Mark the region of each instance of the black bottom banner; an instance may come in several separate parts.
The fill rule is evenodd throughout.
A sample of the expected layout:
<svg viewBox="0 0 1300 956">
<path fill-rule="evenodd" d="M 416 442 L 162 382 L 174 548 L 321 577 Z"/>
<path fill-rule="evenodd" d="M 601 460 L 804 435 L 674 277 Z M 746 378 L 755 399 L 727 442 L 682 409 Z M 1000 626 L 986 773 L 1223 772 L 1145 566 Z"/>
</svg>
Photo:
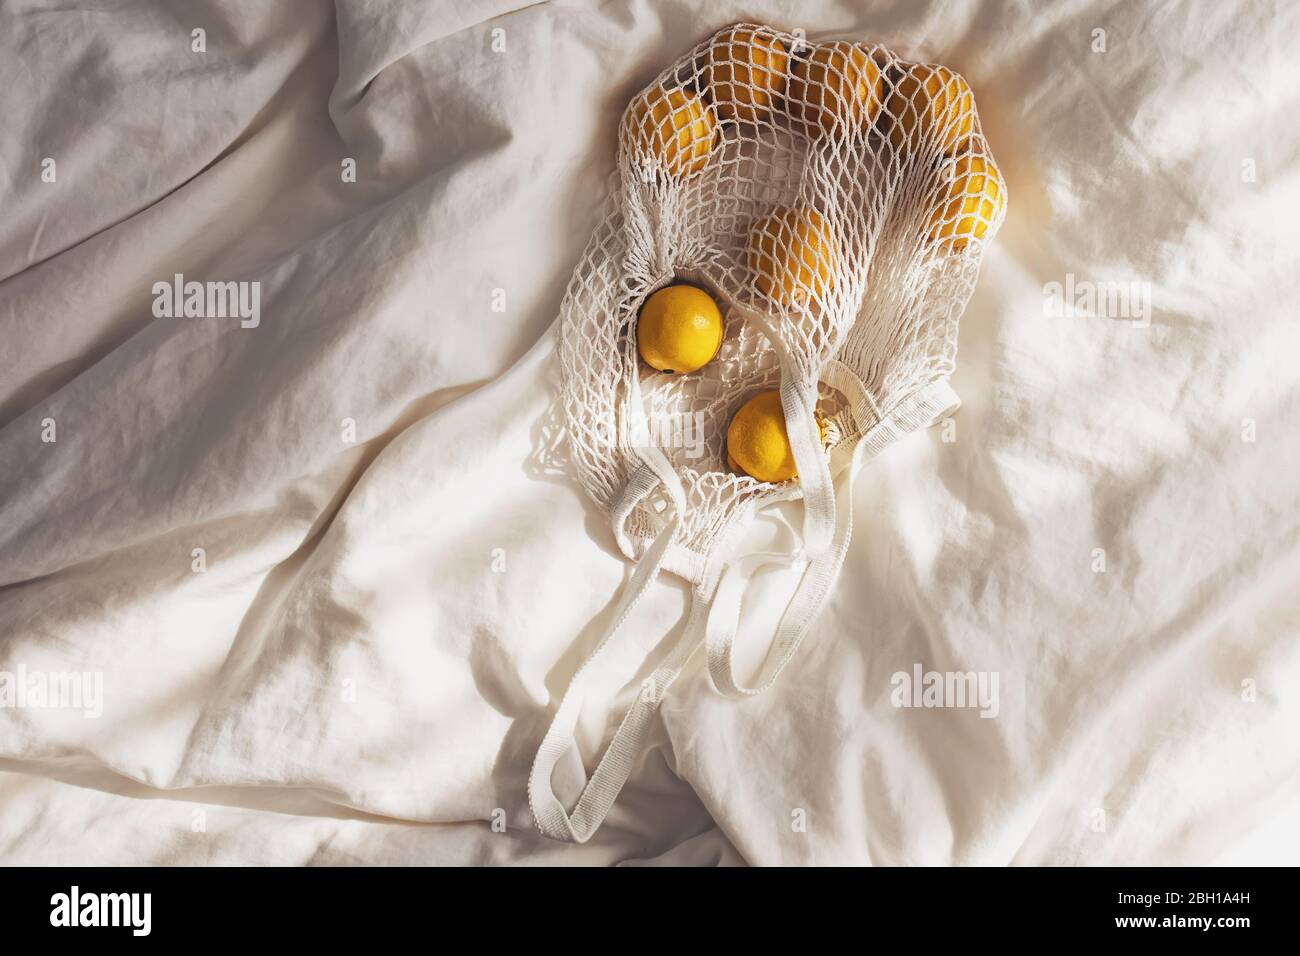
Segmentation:
<svg viewBox="0 0 1300 956">
<path fill-rule="evenodd" d="M 919 931 L 927 943 L 947 937 L 994 942 L 1053 939 L 1089 941 L 1099 938 L 1183 944 L 1195 938 L 1230 946 L 1239 941 L 1277 938 L 1290 922 L 1294 871 L 1278 869 L 958 869 L 677 872 L 513 869 L 81 869 L 34 868 L 0 870 L 0 915 L 8 944 L 75 933 L 82 938 L 215 942 L 367 943 L 380 934 L 472 933 L 475 926 L 534 934 L 560 921 L 593 926 L 614 922 L 651 931 L 672 913 L 687 934 L 708 905 L 723 907 L 731 930 L 758 929 L 779 913 L 788 930 L 801 920 L 821 932 L 843 932 L 848 921 L 863 941 L 880 931 Z M 701 911 L 690 914 L 695 896 Z"/>
</svg>

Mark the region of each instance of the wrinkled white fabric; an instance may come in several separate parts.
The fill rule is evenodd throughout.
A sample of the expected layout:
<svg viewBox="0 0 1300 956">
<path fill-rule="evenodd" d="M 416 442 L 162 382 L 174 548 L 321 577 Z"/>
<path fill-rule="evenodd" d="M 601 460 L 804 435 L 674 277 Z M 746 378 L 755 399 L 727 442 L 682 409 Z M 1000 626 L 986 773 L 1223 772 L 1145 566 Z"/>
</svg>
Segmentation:
<svg viewBox="0 0 1300 956">
<path fill-rule="evenodd" d="M 1300 846 L 1298 526 L 1300 510 L 1295 242 L 1299 8 L 1277 5 L 1026 4 L 701 4 L 694 15 L 645 3 L 534 6 L 358 2 L 273 4 L 138 4 L 109 17 L 26 1 L 0 11 L 0 557 L 0 671 L 102 671 L 104 715 L 0 707 L 0 857 L 4 862 L 527 863 L 1172 863 L 1293 861 Z M 717 697 L 694 665 L 665 701 L 648 752 L 599 834 L 580 848 L 534 836 L 524 794 L 529 762 L 564 687 L 600 632 L 628 570 L 601 518 L 552 459 L 553 321 L 567 279 L 596 221 L 622 107 L 665 64 L 721 25 L 745 19 L 883 43 L 911 58 L 948 63 L 969 79 L 1014 202 L 962 321 L 954 386 L 965 401 L 952 433 L 909 437 L 865 465 L 856 484 L 854 539 L 827 611 L 771 693 L 743 703 Z M 151 285 L 173 277 L 261 283 L 261 321 L 154 318 Z M 998 672 L 1001 710 L 894 708 L 890 676 L 920 663 L 928 670 Z M 1045 286 L 1076 281 L 1151 283 L 1151 322 L 1053 311 Z M 643 659 L 683 615 L 685 589 L 665 578 L 642 601 L 623 665 Z M 749 588 L 742 630 L 770 634 L 787 580 Z M 578 727 L 588 768 L 627 702 L 627 691 Z M 191 51 L 192 29 L 205 29 L 207 53 Z"/>
</svg>

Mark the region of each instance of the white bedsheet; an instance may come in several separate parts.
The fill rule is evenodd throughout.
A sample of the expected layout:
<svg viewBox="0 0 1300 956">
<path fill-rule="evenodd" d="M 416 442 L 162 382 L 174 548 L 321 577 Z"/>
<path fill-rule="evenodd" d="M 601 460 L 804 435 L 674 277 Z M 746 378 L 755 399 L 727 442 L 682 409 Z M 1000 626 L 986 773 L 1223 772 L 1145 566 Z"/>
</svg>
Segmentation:
<svg viewBox="0 0 1300 956">
<path fill-rule="evenodd" d="M 0 29 L 0 675 L 103 674 L 102 716 L 37 706 L 0 707 L 0 863 L 1119 863 L 1294 862 L 1300 854 L 1300 550 L 1296 209 L 1300 207 L 1300 6 L 1262 3 L 607 3 L 601 5 L 218 2 L 137 4 L 110 16 L 37 1 L 6 4 Z M 628 569 L 602 520 L 564 472 L 549 407 L 556 376 L 549 325 L 598 212 L 622 106 L 663 64 L 720 26 L 743 18 L 879 42 L 965 73 L 1010 189 L 1010 212 L 961 326 L 956 433 L 915 435 L 866 467 L 856 491 L 857 532 L 831 605 L 774 691 L 743 705 L 718 698 L 696 663 L 666 701 L 652 746 L 602 831 L 583 848 L 534 836 L 524 793 L 529 762 L 567 681 L 598 635 Z M 260 320 L 154 318 L 152 285 L 174 277 L 260 283 Z M 923 669 L 999 674 L 999 712 L 893 707 L 891 675 Z M 1044 289 L 1064 282 L 1149 283 L 1150 321 L 1056 311 Z M 627 659 L 649 652 L 683 614 L 685 588 L 666 580 L 639 609 Z M 747 640 L 759 647 L 783 593 L 774 580 L 747 609 Z M 589 768 L 619 713 L 592 705 L 581 729 Z"/>
</svg>

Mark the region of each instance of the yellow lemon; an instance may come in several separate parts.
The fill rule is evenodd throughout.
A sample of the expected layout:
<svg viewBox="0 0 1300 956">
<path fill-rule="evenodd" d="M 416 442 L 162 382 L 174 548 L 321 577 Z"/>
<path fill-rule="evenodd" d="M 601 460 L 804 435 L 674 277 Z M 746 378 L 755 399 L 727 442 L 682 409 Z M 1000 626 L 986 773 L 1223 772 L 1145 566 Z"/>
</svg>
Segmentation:
<svg viewBox="0 0 1300 956">
<path fill-rule="evenodd" d="M 845 41 L 838 41 L 817 46 L 807 58 L 796 60 L 790 85 L 790 111 L 793 116 L 811 124 L 819 124 L 824 131 L 831 132 L 837 124 L 871 122 L 880 108 L 883 95 L 883 79 L 880 69 L 864 48 Z"/>
<path fill-rule="evenodd" d="M 704 291 L 689 285 L 670 285 L 652 294 L 643 305 L 637 325 L 637 339 L 639 352 L 647 364 L 660 371 L 668 373 L 694 372 L 712 360 L 719 350 L 723 337 L 723 318 L 714 300 Z"/>
<path fill-rule="evenodd" d="M 1006 188 L 1001 173 L 993 161 L 982 156 L 963 155 L 952 162 L 949 171 L 951 178 L 945 201 L 931 216 L 930 235 L 933 240 L 951 240 L 951 249 L 956 250 L 964 249 L 971 238 L 979 239 L 984 236 L 989 226 L 1006 205 Z"/>
<path fill-rule="evenodd" d="M 706 54 L 704 74 L 709 94 L 720 119 L 755 122 L 770 111 L 772 98 L 781 96 L 786 86 L 789 56 L 777 37 L 769 31 L 734 28 L 716 39 Z"/>
<path fill-rule="evenodd" d="M 813 295 L 823 296 L 834 286 L 836 241 L 832 228 L 816 209 L 783 207 L 755 225 L 750 234 L 748 245 L 748 261 L 758 291 L 780 305 L 807 304 Z"/>
<path fill-rule="evenodd" d="M 974 119 L 974 102 L 972 92 L 963 78 L 942 66 L 914 64 L 897 82 L 888 100 L 887 111 L 894 120 L 888 137 L 895 149 L 915 148 L 929 137 L 939 143 L 943 152 L 952 152 L 972 131 Z"/>
<path fill-rule="evenodd" d="M 707 163 L 714 144 L 715 120 L 709 107 L 700 97 L 679 88 L 668 89 L 656 86 L 637 98 L 629 108 L 630 144 L 634 150 L 655 163 L 671 175 L 680 177 L 699 172 Z"/>
<path fill-rule="evenodd" d="M 767 391 L 747 401 L 733 416 L 727 430 L 727 453 L 729 462 L 758 481 L 777 483 L 796 477 L 796 465 L 786 429 L 784 412 L 779 391 Z"/>
</svg>

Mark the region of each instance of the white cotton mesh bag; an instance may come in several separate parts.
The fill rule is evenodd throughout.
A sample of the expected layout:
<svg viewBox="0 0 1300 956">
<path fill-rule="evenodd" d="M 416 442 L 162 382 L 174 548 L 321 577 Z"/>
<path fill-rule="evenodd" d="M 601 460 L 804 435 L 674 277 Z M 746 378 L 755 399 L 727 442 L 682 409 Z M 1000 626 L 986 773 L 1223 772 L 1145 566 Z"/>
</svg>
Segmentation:
<svg viewBox="0 0 1300 956">
<path fill-rule="evenodd" d="M 723 695 L 745 698 L 769 687 L 795 652 L 838 574 L 852 532 L 851 485 L 860 462 L 895 439 L 951 415 L 959 403 L 947 380 L 954 368 L 958 320 L 975 286 L 983 250 L 1005 217 L 1006 189 L 981 130 L 970 89 L 959 75 L 943 67 L 905 61 L 881 46 L 847 41 L 812 43 L 768 27 L 742 24 L 722 30 L 678 60 L 633 99 L 621 121 L 617 168 L 605 216 L 575 270 L 560 315 L 561 392 L 572 463 L 585 490 L 608 517 L 619 548 L 636 565 L 600 643 L 572 680 L 533 763 L 529 801 L 542 834 L 583 843 L 598 828 L 633 768 L 659 703 L 694 652 L 704 646 L 711 683 Z M 632 611 L 662 569 L 691 582 L 694 600 L 683 633 L 641 689 L 570 811 L 555 793 L 552 777 L 558 762 L 576 751 L 574 734 L 586 694 Z M 651 293 L 672 283 L 690 283 L 710 292 L 724 315 L 724 341 L 714 360 L 690 375 L 658 372 L 641 361 L 635 336 L 640 307 Z M 757 481 L 729 464 L 725 437 L 732 414 L 757 393 L 778 389 L 798 476 L 779 484 Z M 732 652 L 744 583 L 759 565 L 793 566 L 799 578 L 758 676 L 747 685 L 734 672 Z M 802 546 L 793 554 L 764 553 L 729 559 L 727 543 L 757 509 L 774 501 L 803 498 Z"/>
</svg>

